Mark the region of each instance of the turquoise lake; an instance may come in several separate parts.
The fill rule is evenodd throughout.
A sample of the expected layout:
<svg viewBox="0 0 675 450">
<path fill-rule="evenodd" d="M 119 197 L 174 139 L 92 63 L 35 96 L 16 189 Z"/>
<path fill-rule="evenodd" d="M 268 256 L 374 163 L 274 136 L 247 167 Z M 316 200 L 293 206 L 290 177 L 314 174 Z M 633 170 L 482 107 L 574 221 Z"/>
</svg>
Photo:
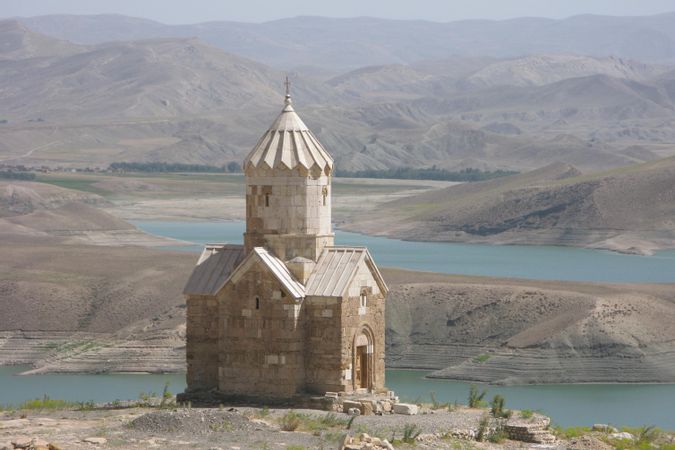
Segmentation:
<svg viewBox="0 0 675 450">
<path fill-rule="evenodd" d="M 589 426 L 598 422 L 630 426 L 655 425 L 668 430 L 675 430 L 675 415 L 671 412 L 675 401 L 675 385 L 599 385 L 549 385 L 500 387 L 494 386 L 480 386 L 488 391 L 486 398 L 491 399 L 496 393 L 506 397 L 507 408 L 540 410 L 552 417 L 554 422 L 562 426 Z M 169 381 L 169 390 L 174 393 L 182 391 L 186 387 L 184 374 L 145 375 L 135 374 L 54 374 L 27 376 L 13 376 L 28 367 L 0 367 L 0 405 L 17 404 L 29 399 L 40 398 L 46 394 L 51 398 L 75 401 L 89 401 L 104 402 L 119 399 L 137 399 L 140 393 L 161 393 L 165 383 Z M 403 400 L 430 402 L 430 393 L 434 393 L 438 401 L 466 403 L 470 387 L 469 383 L 424 378 L 427 371 L 387 370 L 387 387 L 395 391 Z"/>
<path fill-rule="evenodd" d="M 640 283 L 655 282 L 675 282 L 675 251 L 663 251 L 651 256 L 630 255 L 607 251 L 555 246 L 491 245 L 415 242 L 363 235 L 337 230 L 335 244 L 367 246 L 379 266 L 467 275 L 477 275 L 548 280 L 555 280 Z M 175 248 L 190 251 L 201 251 L 201 244 L 223 242 L 236 244 L 243 242 L 244 222 L 190 222 L 136 221 L 135 225 L 147 232 L 195 243 L 200 245 Z"/>
<path fill-rule="evenodd" d="M 548 246 L 502 246 L 409 242 L 337 231 L 336 240 L 337 245 L 363 245 L 368 247 L 379 265 L 447 273 L 560 280 L 623 282 L 675 282 L 675 251 L 660 252 L 653 256 L 627 255 L 604 251 Z M 598 422 L 633 426 L 654 425 L 675 431 L 675 384 L 588 384 L 571 385 L 484 386 L 488 391 L 488 398 L 501 393 L 506 399 L 508 408 L 540 410 L 552 417 L 555 423 L 565 426 L 588 426 Z M 12 375 L 20 371 L 21 367 L 0 367 L 0 404 L 17 403 L 47 394 L 51 397 L 79 401 L 107 401 L 138 398 L 140 392 L 161 392 L 165 382 L 171 383 L 169 389 L 175 393 L 184 390 L 185 380 L 183 374 L 151 375 L 112 374 L 98 375 L 74 374 L 50 374 L 25 377 Z M 242 243 L 243 222 L 133 222 L 136 226 L 150 233 L 196 243 L 192 246 L 171 248 L 199 252 L 203 243 L 221 242 Z M 387 370 L 387 385 L 405 400 L 429 401 L 429 394 L 433 391 L 439 401 L 466 403 L 470 384 L 456 381 L 425 379 L 426 371 Z"/>
</svg>

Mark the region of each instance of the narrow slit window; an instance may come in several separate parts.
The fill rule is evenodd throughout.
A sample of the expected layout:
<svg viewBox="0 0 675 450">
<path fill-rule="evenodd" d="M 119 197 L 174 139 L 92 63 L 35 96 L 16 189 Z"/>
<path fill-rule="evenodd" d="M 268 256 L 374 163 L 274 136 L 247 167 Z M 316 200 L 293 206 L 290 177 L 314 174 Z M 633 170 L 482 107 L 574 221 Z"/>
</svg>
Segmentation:
<svg viewBox="0 0 675 450">
<path fill-rule="evenodd" d="M 258 310 L 260 309 L 260 299 L 259 297 L 255 297 L 255 309 Z"/>
<path fill-rule="evenodd" d="M 322 190 L 322 202 L 323 206 L 326 206 L 327 202 L 328 189 L 327 186 L 324 186 Z"/>
<path fill-rule="evenodd" d="M 268 207 L 270 206 L 270 195 L 271 194 L 267 193 L 265 195 L 265 206 Z"/>
<path fill-rule="evenodd" d="M 367 305 L 367 293 L 364 289 L 361 293 L 360 298 L 360 306 L 362 307 L 366 307 Z"/>
</svg>

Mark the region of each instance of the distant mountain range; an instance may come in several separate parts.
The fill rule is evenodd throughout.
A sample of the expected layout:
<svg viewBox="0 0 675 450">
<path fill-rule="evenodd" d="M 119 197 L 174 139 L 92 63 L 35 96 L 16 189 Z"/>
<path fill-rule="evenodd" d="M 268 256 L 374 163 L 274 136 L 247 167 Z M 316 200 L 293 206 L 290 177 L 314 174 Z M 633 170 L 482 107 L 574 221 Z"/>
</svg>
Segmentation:
<svg viewBox="0 0 675 450">
<path fill-rule="evenodd" d="M 488 56 L 498 58 L 510 58 L 533 54 L 568 53 L 601 57 L 612 56 L 655 62 L 675 61 L 675 13 L 641 17 L 617 17 L 586 15 L 557 20 L 538 18 L 522 18 L 500 21 L 475 20 L 444 23 L 421 21 L 366 18 L 337 19 L 320 17 L 298 17 L 262 23 L 212 22 L 189 25 L 167 25 L 147 20 L 115 15 L 81 16 L 46 16 L 21 19 L 30 28 L 39 32 L 78 43 L 91 44 L 113 41 L 171 37 L 196 37 L 229 52 L 285 69 L 307 66 L 314 66 L 341 71 L 371 65 L 406 64 L 427 60 L 445 59 L 451 56 Z"/>
<path fill-rule="evenodd" d="M 283 71 L 274 67 L 292 67 L 293 95 L 298 111 L 335 157 L 339 168 L 351 170 L 400 166 L 530 170 L 560 160 L 585 170 L 598 170 L 675 155 L 675 69 L 665 51 L 658 57 L 646 45 L 638 60 L 629 58 L 620 43 L 634 30 L 649 30 L 667 43 L 675 34 L 675 14 L 636 18 L 577 17 L 561 21 L 528 19 L 500 22 L 467 22 L 444 24 L 366 19 L 299 18 L 261 24 L 216 23 L 179 27 L 119 16 L 50 16 L 0 22 L 0 163 L 104 167 L 115 161 L 160 161 L 219 165 L 242 159 L 281 108 Z M 545 53 L 504 58 L 507 46 L 513 54 L 529 52 L 517 34 L 538 29 L 549 31 L 529 43 Z M 582 44 L 606 49 L 609 56 L 584 56 L 570 53 Z M 566 37 L 569 30 L 597 34 L 592 42 Z M 554 35 L 566 43 L 567 49 L 556 47 Z M 480 40 L 470 30 L 483 30 Z M 214 45 L 238 52 L 228 54 Z"/>
</svg>

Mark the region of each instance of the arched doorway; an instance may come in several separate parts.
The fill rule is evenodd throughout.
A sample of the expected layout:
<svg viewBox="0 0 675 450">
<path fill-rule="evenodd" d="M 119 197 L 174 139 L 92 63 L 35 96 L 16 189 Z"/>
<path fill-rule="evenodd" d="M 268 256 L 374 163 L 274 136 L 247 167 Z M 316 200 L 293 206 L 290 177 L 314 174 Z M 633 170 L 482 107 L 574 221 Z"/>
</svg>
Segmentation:
<svg viewBox="0 0 675 450">
<path fill-rule="evenodd" d="M 372 385 L 373 369 L 373 344 L 372 333 L 367 328 L 363 328 L 360 332 L 357 333 L 354 339 L 353 352 L 353 362 L 352 366 L 354 371 L 353 378 L 354 389 L 371 389 Z"/>
</svg>

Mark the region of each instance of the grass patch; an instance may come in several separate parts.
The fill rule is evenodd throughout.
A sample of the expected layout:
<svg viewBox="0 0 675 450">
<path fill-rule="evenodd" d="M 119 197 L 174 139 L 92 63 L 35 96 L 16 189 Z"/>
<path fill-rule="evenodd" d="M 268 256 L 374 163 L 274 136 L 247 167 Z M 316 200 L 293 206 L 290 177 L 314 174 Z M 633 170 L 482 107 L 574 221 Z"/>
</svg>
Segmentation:
<svg viewBox="0 0 675 450">
<path fill-rule="evenodd" d="M 99 178 L 79 176 L 66 176 L 44 175 L 36 176 L 36 181 L 57 186 L 59 187 L 97 194 L 102 196 L 106 196 L 112 194 L 108 191 L 94 186 L 94 184 L 101 180 Z"/>
<path fill-rule="evenodd" d="M 395 437 L 395 434 L 392 435 L 391 442 L 393 445 L 410 444 L 414 444 L 417 438 L 418 438 L 422 431 L 417 425 L 413 424 L 405 424 L 402 433 L 402 437 L 399 439 Z"/>
<path fill-rule="evenodd" d="M 521 418 L 526 419 L 530 419 L 534 416 L 534 412 L 532 410 L 526 409 L 525 410 L 521 410 L 519 414 Z"/>
<path fill-rule="evenodd" d="M 590 427 L 568 427 L 566 428 L 558 426 L 553 426 L 552 429 L 555 435 L 561 438 L 566 439 L 570 439 L 579 437 L 592 431 Z"/>
<path fill-rule="evenodd" d="M 488 361 L 491 357 L 491 355 L 487 354 L 481 354 L 472 359 L 476 363 L 482 364 Z"/>
<path fill-rule="evenodd" d="M 337 428 L 343 429 L 348 425 L 350 421 L 342 418 L 334 413 L 329 413 L 325 415 L 318 416 L 300 413 L 291 410 L 281 417 L 279 423 L 282 430 L 287 431 L 294 431 L 298 430 L 314 432 L 334 429 Z"/>
<path fill-rule="evenodd" d="M 41 398 L 37 398 L 32 400 L 28 400 L 19 404 L 14 404 L 0 405 L 0 410 L 7 411 L 28 410 L 32 411 L 51 410 L 79 410 L 84 411 L 94 409 L 95 405 L 93 401 L 81 402 L 77 402 L 51 398 L 46 394 Z"/>
</svg>

